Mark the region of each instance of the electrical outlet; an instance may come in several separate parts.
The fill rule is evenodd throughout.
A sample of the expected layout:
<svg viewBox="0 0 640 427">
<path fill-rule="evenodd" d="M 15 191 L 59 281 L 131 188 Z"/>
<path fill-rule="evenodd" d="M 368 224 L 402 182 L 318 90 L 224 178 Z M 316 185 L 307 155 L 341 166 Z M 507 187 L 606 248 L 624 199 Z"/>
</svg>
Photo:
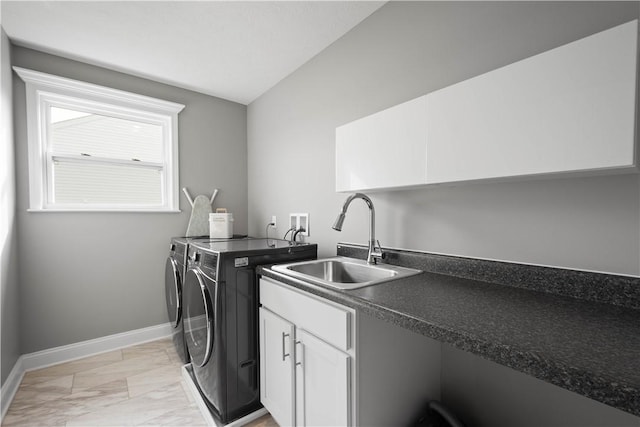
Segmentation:
<svg viewBox="0 0 640 427">
<path fill-rule="evenodd" d="M 271 220 L 271 227 L 275 229 L 277 228 L 277 219 L 276 215 L 272 215 Z"/>
</svg>

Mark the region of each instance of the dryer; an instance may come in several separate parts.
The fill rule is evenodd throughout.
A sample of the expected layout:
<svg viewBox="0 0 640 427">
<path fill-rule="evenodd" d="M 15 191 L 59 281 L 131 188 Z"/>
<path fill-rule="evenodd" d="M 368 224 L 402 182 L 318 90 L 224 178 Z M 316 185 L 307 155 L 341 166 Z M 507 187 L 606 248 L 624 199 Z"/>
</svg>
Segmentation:
<svg viewBox="0 0 640 427">
<path fill-rule="evenodd" d="M 188 249 L 187 271 L 184 286 L 184 332 L 191 363 L 191 375 L 211 413 L 223 423 L 228 423 L 249 414 L 262 407 L 259 394 L 258 331 L 258 304 L 256 267 L 261 265 L 317 258 L 317 245 L 284 240 L 258 238 L 223 242 L 191 242 Z"/>
</svg>

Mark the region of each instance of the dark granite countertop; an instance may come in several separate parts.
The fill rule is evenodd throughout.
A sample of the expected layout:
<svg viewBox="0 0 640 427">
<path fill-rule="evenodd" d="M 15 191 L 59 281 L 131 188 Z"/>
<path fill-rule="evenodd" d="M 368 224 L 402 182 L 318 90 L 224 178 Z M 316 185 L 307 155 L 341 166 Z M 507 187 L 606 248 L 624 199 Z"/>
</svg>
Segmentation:
<svg viewBox="0 0 640 427">
<path fill-rule="evenodd" d="M 431 272 L 363 288 L 347 291 L 336 290 L 301 281 L 264 267 L 258 273 L 311 293 L 342 304 L 503 365 L 633 414 L 640 415 L 640 310 L 544 292 Z"/>
</svg>

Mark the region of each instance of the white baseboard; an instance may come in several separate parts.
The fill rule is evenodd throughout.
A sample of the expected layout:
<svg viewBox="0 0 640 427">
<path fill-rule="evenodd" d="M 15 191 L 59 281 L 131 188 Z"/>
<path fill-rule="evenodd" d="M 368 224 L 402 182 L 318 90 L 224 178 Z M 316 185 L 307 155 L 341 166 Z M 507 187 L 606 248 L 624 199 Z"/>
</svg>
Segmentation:
<svg viewBox="0 0 640 427">
<path fill-rule="evenodd" d="M 72 344 L 23 355 L 23 367 L 25 371 L 29 371 L 102 353 L 167 337 L 171 335 L 172 331 L 171 324 L 163 324 L 108 336 Z"/>
<path fill-rule="evenodd" d="M 0 397 L 0 420 L 3 420 L 6 413 L 19 387 L 25 372 L 22 364 L 23 356 L 20 356 L 5 381 L 1 388 Z"/>
<path fill-rule="evenodd" d="M 17 391 L 25 372 L 42 368 L 102 353 L 167 337 L 172 334 L 172 325 L 168 323 L 117 334 L 36 352 L 20 356 L 7 379 L 1 388 L 1 420 L 4 416 Z"/>
</svg>

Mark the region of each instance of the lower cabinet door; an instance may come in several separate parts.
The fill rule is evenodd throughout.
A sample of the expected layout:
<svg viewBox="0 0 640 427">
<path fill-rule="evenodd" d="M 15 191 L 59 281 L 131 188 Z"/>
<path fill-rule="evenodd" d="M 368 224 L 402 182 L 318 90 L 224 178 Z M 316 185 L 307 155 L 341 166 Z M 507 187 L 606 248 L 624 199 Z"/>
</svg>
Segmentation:
<svg viewBox="0 0 640 427">
<path fill-rule="evenodd" d="M 301 329 L 296 330 L 296 391 L 295 395 L 296 409 L 296 426 L 348 426 L 352 424 L 351 419 L 351 360 L 350 356 Z"/>
<path fill-rule="evenodd" d="M 294 422 L 294 378 L 293 349 L 294 325 L 264 308 L 259 308 L 260 331 L 260 382 L 261 402 L 280 426 L 292 426 Z"/>
</svg>

